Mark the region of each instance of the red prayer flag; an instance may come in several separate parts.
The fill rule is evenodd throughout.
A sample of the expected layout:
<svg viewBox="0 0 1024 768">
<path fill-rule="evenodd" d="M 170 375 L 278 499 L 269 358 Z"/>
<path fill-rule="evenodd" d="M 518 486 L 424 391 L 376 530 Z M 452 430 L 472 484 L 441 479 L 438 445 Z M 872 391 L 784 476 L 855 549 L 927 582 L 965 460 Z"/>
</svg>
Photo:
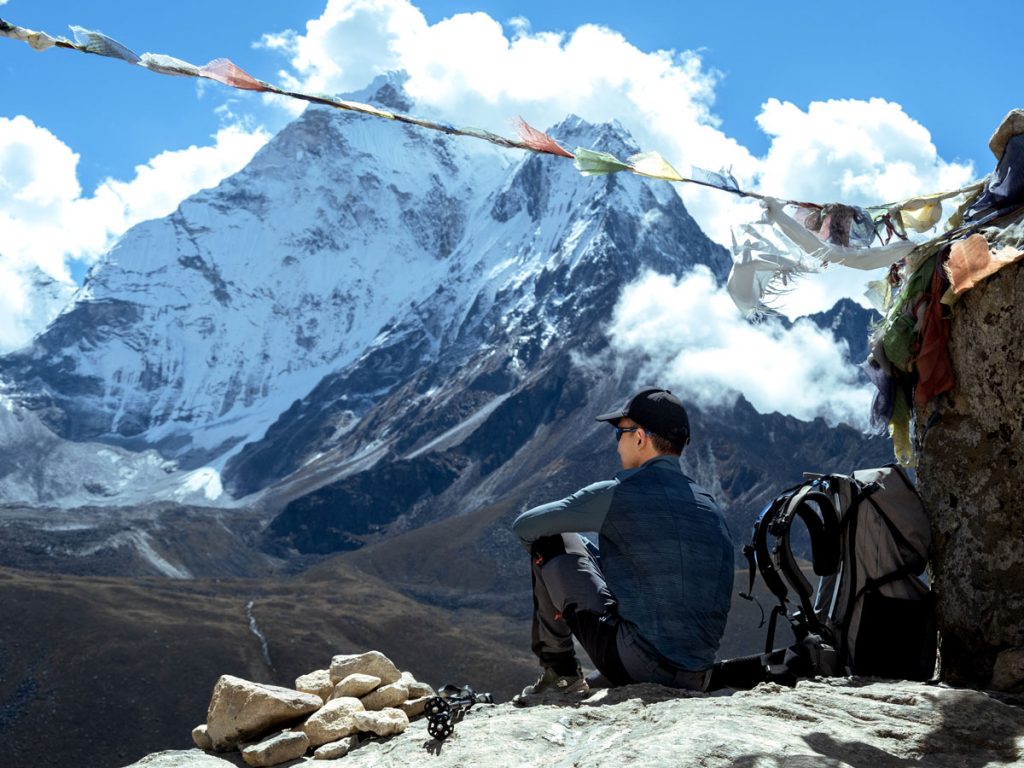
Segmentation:
<svg viewBox="0 0 1024 768">
<path fill-rule="evenodd" d="M 204 77 L 215 80 L 229 86 L 244 90 L 261 91 L 269 91 L 268 87 L 257 80 L 226 58 L 220 58 L 212 61 L 200 68 L 199 74 Z"/>
<path fill-rule="evenodd" d="M 550 137 L 544 133 L 535 129 L 519 117 L 515 123 L 521 140 L 527 146 L 534 150 L 573 159 L 574 155 L 567 151 Z"/>
<path fill-rule="evenodd" d="M 918 381 L 914 391 L 914 399 L 917 406 L 922 406 L 941 393 L 955 389 L 956 382 L 949 350 L 950 334 L 950 323 L 943 315 L 944 305 L 940 302 L 946 288 L 945 277 L 941 264 L 944 253 L 936 257 L 939 261 L 934 271 L 928 297 L 921 334 L 920 347 L 915 363 L 918 374 Z"/>
</svg>

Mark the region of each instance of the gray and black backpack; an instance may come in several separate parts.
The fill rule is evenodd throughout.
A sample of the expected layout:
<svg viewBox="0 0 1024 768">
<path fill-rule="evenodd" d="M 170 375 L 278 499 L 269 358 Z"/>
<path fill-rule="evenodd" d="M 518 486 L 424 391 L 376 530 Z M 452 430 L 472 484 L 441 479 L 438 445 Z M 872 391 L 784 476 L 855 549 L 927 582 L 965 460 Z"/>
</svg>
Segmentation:
<svg viewBox="0 0 1024 768">
<path fill-rule="evenodd" d="M 936 630 L 932 594 L 921 577 L 927 565 L 931 539 L 928 517 L 919 494 L 902 468 L 892 465 L 881 468 L 857 471 L 850 475 L 805 475 L 808 481 L 781 494 L 761 512 L 755 523 L 751 542 L 744 550 L 750 564 L 750 588 L 743 596 L 753 600 L 753 585 L 758 571 L 778 602 L 771 613 L 764 653 L 716 665 L 717 686 L 741 687 L 764 680 L 811 676 L 860 675 L 925 681 L 933 675 L 936 653 Z M 793 522 L 800 519 L 809 534 L 812 572 L 820 578 L 813 588 L 792 549 Z M 788 620 L 797 642 L 788 648 L 774 649 L 776 623 L 780 616 Z"/>
</svg>

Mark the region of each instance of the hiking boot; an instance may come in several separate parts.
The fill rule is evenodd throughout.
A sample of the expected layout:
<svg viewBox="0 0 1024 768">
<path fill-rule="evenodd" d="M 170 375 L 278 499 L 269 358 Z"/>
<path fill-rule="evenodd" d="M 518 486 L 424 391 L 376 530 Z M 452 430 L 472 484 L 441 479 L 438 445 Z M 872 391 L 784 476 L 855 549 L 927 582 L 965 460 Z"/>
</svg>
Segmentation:
<svg viewBox="0 0 1024 768">
<path fill-rule="evenodd" d="M 584 693 L 588 691 L 589 687 L 580 667 L 577 665 L 575 672 L 568 675 L 560 674 L 552 667 L 546 667 L 537 681 L 533 684 L 524 688 L 520 696 L 525 697 L 536 696 L 549 693 L 559 693 L 563 694 L 578 693 Z"/>
</svg>

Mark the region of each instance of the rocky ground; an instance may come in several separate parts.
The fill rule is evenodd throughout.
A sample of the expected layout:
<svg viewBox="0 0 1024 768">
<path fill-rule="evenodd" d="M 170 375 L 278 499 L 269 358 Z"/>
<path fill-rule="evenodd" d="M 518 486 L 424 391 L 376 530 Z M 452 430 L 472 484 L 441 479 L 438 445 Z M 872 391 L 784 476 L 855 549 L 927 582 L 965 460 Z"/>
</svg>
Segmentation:
<svg viewBox="0 0 1024 768">
<path fill-rule="evenodd" d="M 684 695 L 659 686 L 639 685 L 593 693 L 581 701 L 545 703 L 519 709 L 511 704 L 477 705 L 456 725 L 454 734 L 442 743 L 428 736 L 426 719 L 416 719 L 405 733 L 385 739 L 366 739 L 341 760 L 318 760 L 312 765 L 367 766 L 563 766 L 586 767 L 631 765 L 766 768 L 855 767 L 886 768 L 913 765 L 954 768 L 1024 764 L 1024 699 L 926 684 L 842 678 L 801 682 L 793 689 L 770 684 L 725 696 Z M 244 765 L 239 753 L 217 754 L 194 750 L 152 753 L 127 768 L 225 768 Z M 285 764 L 297 767 L 312 758 L 304 758 Z"/>
</svg>

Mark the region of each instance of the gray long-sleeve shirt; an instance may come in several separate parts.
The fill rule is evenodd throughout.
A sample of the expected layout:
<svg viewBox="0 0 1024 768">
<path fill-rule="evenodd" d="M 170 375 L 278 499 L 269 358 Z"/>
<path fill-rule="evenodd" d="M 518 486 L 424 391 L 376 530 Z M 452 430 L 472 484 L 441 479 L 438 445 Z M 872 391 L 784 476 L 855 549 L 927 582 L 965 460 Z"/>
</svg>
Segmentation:
<svg viewBox="0 0 1024 768">
<path fill-rule="evenodd" d="M 711 666 L 725 627 L 733 584 L 733 545 L 723 517 L 711 496 L 683 474 L 676 456 L 657 456 L 636 469 L 621 471 L 613 480 L 594 483 L 563 499 L 525 511 L 513 524 L 513 530 L 527 546 L 538 538 L 559 533 L 596 531 L 599 536 L 600 564 L 622 618 L 633 623 L 643 639 L 667 659 L 689 670 L 701 670 Z"/>
</svg>

